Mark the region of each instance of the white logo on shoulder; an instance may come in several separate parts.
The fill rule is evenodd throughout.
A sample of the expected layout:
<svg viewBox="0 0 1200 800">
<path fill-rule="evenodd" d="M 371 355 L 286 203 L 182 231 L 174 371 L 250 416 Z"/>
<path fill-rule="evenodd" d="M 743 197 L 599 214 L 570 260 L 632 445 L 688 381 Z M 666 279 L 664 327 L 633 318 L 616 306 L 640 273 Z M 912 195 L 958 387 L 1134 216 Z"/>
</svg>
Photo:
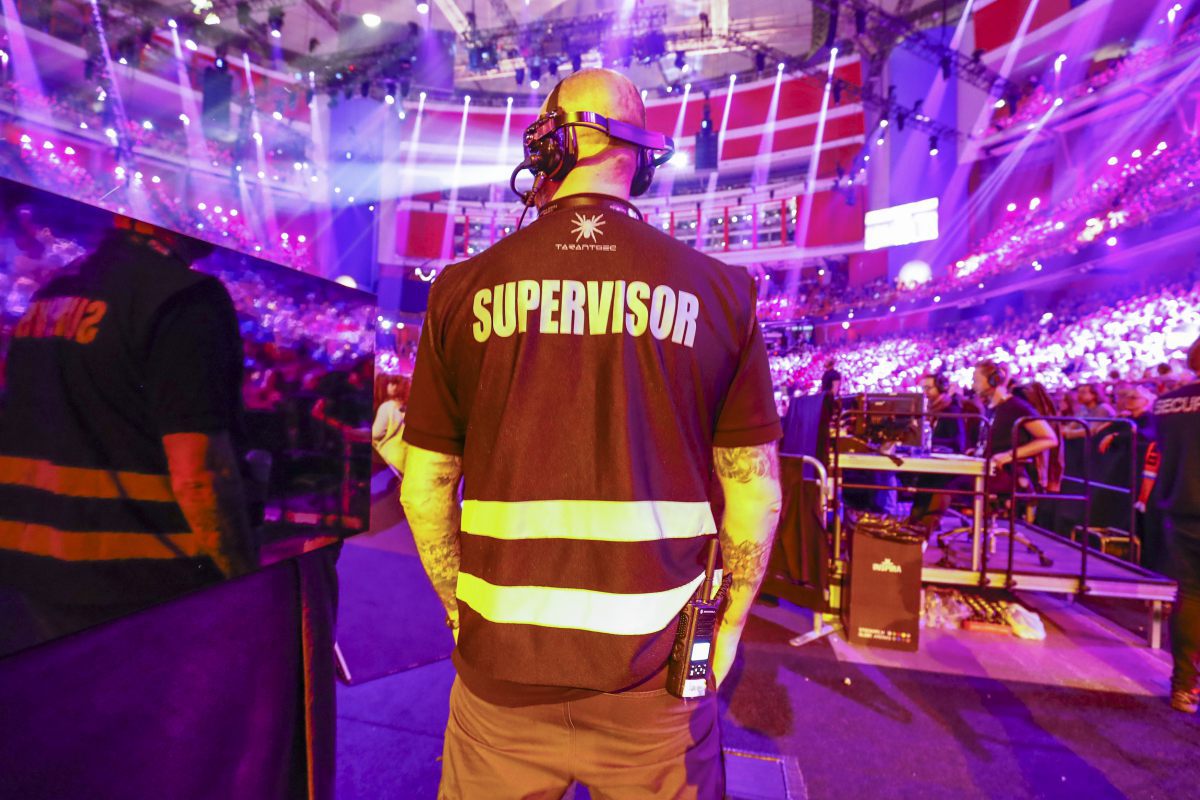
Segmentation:
<svg viewBox="0 0 1200 800">
<path fill-rule="evenodd" d="M 598 237 L 604 235 L 602 227 L 605 223 L 604 215 L 598 213 L 592 216 L 579 213 L 575 213 L 572 221 L 575 225 L 570 232 L 576 235 L 575 242 L 557 242 L 553 245 L 558 251 L 593 252 L 613 252 L 617 251 L 617 245 L 600 243 Z"/>
<path fill-rule="evenodd" d="M 885 559 L 881 562 L 872 563 L 872 571 L 898 574 L 902 573 L 902 568 L 890 559 L 885 557 Z"/>
<path fill-rule="evenodd" d="M 584 239 L 588 239 L 593 242 L 597 242 L 597 235 L 603 235 L 602 226 L 606 223 L 601 214 L 589 217 L 579 213 L 574 214 L 574 221 L 576 225 L 571 232 L 575 234 L 577 243 Z"/>
</svg>

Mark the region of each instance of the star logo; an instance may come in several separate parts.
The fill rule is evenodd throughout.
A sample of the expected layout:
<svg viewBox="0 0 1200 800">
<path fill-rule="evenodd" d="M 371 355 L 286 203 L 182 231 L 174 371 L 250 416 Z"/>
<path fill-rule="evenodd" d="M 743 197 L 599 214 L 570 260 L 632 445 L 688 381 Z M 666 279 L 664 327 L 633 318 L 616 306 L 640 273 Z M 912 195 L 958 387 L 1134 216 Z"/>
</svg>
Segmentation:
<svg viewBox="0 0 1200 800">
<path fill-rule="evenodd" d="M 574 219 L 576 225 L 571 232 L 575 234 L 577 243 L 582 239 L 588 239 L 594 242 L 598 241 L 596 237 L 603 234 L 601 227 L 606 223 L 602 215 L 598 214 L 593 217 L 588 217 L 576 212 Z"/>
</svg>

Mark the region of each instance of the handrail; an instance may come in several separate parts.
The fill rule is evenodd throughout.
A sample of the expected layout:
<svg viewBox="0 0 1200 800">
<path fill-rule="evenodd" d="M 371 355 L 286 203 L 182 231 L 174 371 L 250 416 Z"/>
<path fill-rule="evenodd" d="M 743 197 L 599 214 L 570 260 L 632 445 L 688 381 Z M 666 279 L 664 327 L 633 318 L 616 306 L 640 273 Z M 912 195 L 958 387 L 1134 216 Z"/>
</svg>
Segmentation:
<svg viewBox="0 0 1200 800">
<path fill-rule="evenodd" d="M 1010 522 L 1010 532 L 1006 573 L 1006 583 L 1010 588 L 1014 583 L 1014 562 L 1017 500 L 1022 499 L 1044 499 L 1054 502 L 1077 500 L 1077 496 L 1049 495 L 1039 491 L 1022 495 L 1016 482 L 1017 468 L 1021 462 L 1035 458 L 1024 459 L 1018 456 L 1020 431 L 1027 422 L 1038 421 L 1056 423 L 1079 423 L 1083 429 L 1086 453 L 1090 455 L 1093 438 L 1095 434 L 1085 420 L 1102 420 L 1107 424 L 1122 424 L 1130 427 L 1132 438 L 1132 450 L 1130 474 L 1130 518 L 1129 535 L 1132 544 L 1137 538 L 1135 505 L 1132 501 L 1137 489 L 1137 458 L 1138 429 L 1135 422 L 1127 418 L 1089 418 L 1070 416 L 1026 415 L 1014 421 L 1012 431 L 1013 492 L 1009 510 Z M 1091 526 L 1092 500 L 1091 457 L 1083 459 L 1083 493 L 1084 511 L 1079 586 L 1078 593 L 1085 594 L 1089 591 L 1087 580 L 1088 554 L 1088 537 Z"/>
</svg>

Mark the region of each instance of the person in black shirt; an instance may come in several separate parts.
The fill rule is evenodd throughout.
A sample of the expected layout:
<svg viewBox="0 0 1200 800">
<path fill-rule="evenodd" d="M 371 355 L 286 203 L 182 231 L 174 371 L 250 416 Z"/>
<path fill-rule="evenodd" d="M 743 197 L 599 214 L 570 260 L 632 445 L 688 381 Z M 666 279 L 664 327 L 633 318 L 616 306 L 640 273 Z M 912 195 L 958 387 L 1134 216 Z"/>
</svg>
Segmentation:
<svg viewBox="0 0 1200 800">
<path fill-rule="evenodd" d="M 994 361 L 986 360 L 977 364 L 973 377 L 973 388 L 986 405 L 991 421 L 989 433 L 981 455 L 991 459 L 995 476 L 991 482 L 991 490 L 998 494 L 1010 494 L 1021 484 L 1029 481 L 1034 457 L 1058 446 L 1058 438 L 1050 424 L 1041 419 L 1028 419 L 1039 415 L 1035 408 L 1027 402 L 1010 394 L 1008 369 Z M 1015 476 L 1011 464 L 1019 458 L 1025 468 Z"/>
<path fill-rule="evenodd" d="M 1158 432 L 1157 445 L 1161 454 L 1155 489 L 1158 504 L 1163 513 L 1166 560 L 1165 571 L 1178 582 L 1178 597 L 1171 616 L 1171 633 L 1173 664 L 1171 704 L 1174 709 L 1195 714 L 1200 704 L 1200 691 L 1197 687 L 1198 662 L 1200 658 L 1200 339 L 1188 351 L 1188 365 L 1196 377 L 1192 382 L 1159 398 L 1153 410 Z"/>
<path fill-rule="evenodd" d="M 409 447 L 400 497 L 423 565 L 444 606 L 456 643 L 439 797 L 560 797 L 574 780 L 597 796 L 723 798 L 724 781 L 715 691 L 729 673 L 757 591 L 766 573 L 781 505 L 777 444 L 781 434 L 763 336 L 755 315 L 753 282 L 745 271 L 722 264 L 646 224 L 628 198 L 649 187 L 652 147 L 583 126 L 580 119 L 617 121 L 625 135 L 655 143 L 652 133 L 636 134 L 646 120 L 640 93 L 626 77 L 608 70 L 584 70 L 565 77 L 547 99 L 543 116 L 527 131 L 526 156 L 539 175 L 528 201 L 538 205 L 538 220 L 473 258 L 442 270 L 429 295 L 402 437 Z M 724 571 L 732 580 L 711 649 L 693 651 L 696 659 L 711 657 L 712 692 L 686 700 L 666 690 L 679 613 L 704 579 L 705 552 L 719 538 Z M 710 488 L 714 471 L 725 501 L 721 525 L 712 516 Z"/>
<path fill-rule="evenodd" d="M 829 395 L 836 399 L 840 393 L 842 379 L 842 375 L 834 367 L 834 362 L 831 360 L 826 362 L 826 368 L 821 377 L 821 392 Z"/>
<path fill-rule="evenodd" d="M 241 431 L 242 346 L 231 296 L 217 279 L 189 270 L 189 264 L 211 251 L 213 246 L 120 217 L 117 226 L 95 251 L 42 287 L 15 328 L 6 368 L 7 392 L 0 420 L 0 587 L 23 598 L 26 633 L 0 641 L 0 650 L 13 650 L 69 633 L 250 570 L 256 561 L 234 444 Z"/>
<path fill-rule="evenodd" d="M 937 452 L 963 453 L 966 447 L 966 431 L 964 418 L 944 415 L 963 414 L 962 401 L 957 393 L 953 391 L 947 377 L 940 373 L 926 373 L 919 381 L 928 403 L 928 411 L 933 418 L 932 445 Z M 931 531 L 936 528 L 943 513 L 950 503 L 951 495 L 931 492 L 919 492 L 915 497 L 909 519 L 911 523 L 920 525 Z M 918 489 L 946 488 L 952 485 L 957 488 L 963 481 L 956 481 L 953 476 L 920 474 L 914 483 Z"/>
</svg>

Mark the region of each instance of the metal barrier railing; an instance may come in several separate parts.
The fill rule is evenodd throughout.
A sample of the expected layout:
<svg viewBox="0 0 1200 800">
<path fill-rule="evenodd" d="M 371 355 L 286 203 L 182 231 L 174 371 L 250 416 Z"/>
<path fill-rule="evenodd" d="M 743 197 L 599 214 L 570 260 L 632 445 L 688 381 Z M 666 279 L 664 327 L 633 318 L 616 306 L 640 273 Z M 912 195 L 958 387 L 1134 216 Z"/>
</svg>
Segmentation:
<svg viewBox="0 0 1200 800">
<path fill-rule="evenodd" d="M 849 554 L 848 540 L 843 544 L 841 497 L 843 489 L 896 490 L 911 494 L 931 493 L 976 497 L 976 514 L 983 512 L 978 524 L 978 540 L 972 544 L 980 549 L 978 563 L 972 563 L 972 570 L 978 573 L 979 585 L 989 584 L 988 546 L 992 533 L 992 516 L 979 506 L 994 496 L 995 463 L 985 444 L 990 440 L 991 423 L 984 415 L 976 413 L 899 412 L 849 408 L 836 416 L 830 441 L 832 498 L 838 507 L 834 517 L 834 559 L 841 562 L 843 550 Z M 846 421 L 862 415 L 922 418 L 959 418 L 979 421 L 984 464 L 981 485 L 975 489 L 957 489 L 946 487 L 902 487 L 873 483 L 848 483 L 843 479 L 842 452 L 838 442 Z M 1128 489 L 1092 481 L 1092 459 L 1084 458 L 1082 477 L 1083 488 L 1081 494 L 1067 494 L 1042 491 L 1021 491 L 1014 481 L 1013 491 L 1001 495 L 1012 499 L 1009 509 L 1009 538 L 1004 580 L 1007 588 L 1014 587 L 1016 571 L 1015 559 L 1018 501 L 1078 502 L 1085 504 L 1082 525 L 1083 534 L 1079 542 L 1072 542 L 1050 531 L 1039 530 L 1081 550 L 1079 573 L 1044 572 L 1038 574 L 1064 579 L 1077 578 L 1077 593 L 1086 593 L 1089 589 L 1089 530 L 1091 526 L 1093 489 L 1098 488 L 1130 495 L 1129 534 L 1132 548 L 1137 546 L 1136 499 L 1138 475 L 1137 453 L 1138 433 L 1136 424 L 1129 419 L 1031 415 L 1017 419 L 1013 429 L 1014 456 L 1010 463 L 1015 476 L 1022 464 L 1030 462 L 1034 457 L 1017 458 L 1015 452 L 1022 428 L 1031 421 L 1040 420 L 1056 425 L 1077 424 L 1084 430 L 1084 443 L 1089 454 L 1095 433 L 1088 423 L 1102 422 L 1106 425 L 1128 426 L 1131 435 L 1130 482 Z M 1132 577 L 1114 576 L 1108 579 L 1118 583 L 1139 581 L 1144 577 L 1140 574 Z M 878 455 L 889 457 L 888 453 L 878 451 Z M 1058 432 L 1060 447 L 1064 438 Z"/>
<path fill-rule="evenodd" d="M 1015 567 L 1014 563 L 1018 501 L 1083 502 L 1084 506 L 1083 531 L 1080 544 L 1080 568 L 1078 594 L 1085 594 L 1089 591 L 1088 582 L 1088 559 L 1092 509 L 1091 446 L 1094 430 L 1081 417 L 1030 415 L 1016 419 L 1012 429 L 1013 455 L 1012 464 L 1014 479 L 1009 510 L 1010 531 L 1005 583 L 1010 589 L 1014 584 Z M 1018 456 L 1020 432 L 1024 425 L 1034 421 L 1054 423 L 1078 423 L 1083 427 L 1086 456 L 1083 460 L 1083 496 L 1041 491 L 1021 492 L 1017 483 L 1018 465 L 1025 461 L 1031 461 L 1035 456 L 1024 459 Z M 1129 534 L 1132 548 L 1137 536 L 1136 523 L 1136 511 L 1133 500 L 1137 490 L 1137 448 L 1138 432 L 1136 423 L 1126 418 L 1106 418 L 1106 425 L 1126 425 L 1131 429 L 1130 484 L 1129 492 L 1131 503 Z M 1062 436 L 1058 434 L 1061 445 Z"/>
</svg>

